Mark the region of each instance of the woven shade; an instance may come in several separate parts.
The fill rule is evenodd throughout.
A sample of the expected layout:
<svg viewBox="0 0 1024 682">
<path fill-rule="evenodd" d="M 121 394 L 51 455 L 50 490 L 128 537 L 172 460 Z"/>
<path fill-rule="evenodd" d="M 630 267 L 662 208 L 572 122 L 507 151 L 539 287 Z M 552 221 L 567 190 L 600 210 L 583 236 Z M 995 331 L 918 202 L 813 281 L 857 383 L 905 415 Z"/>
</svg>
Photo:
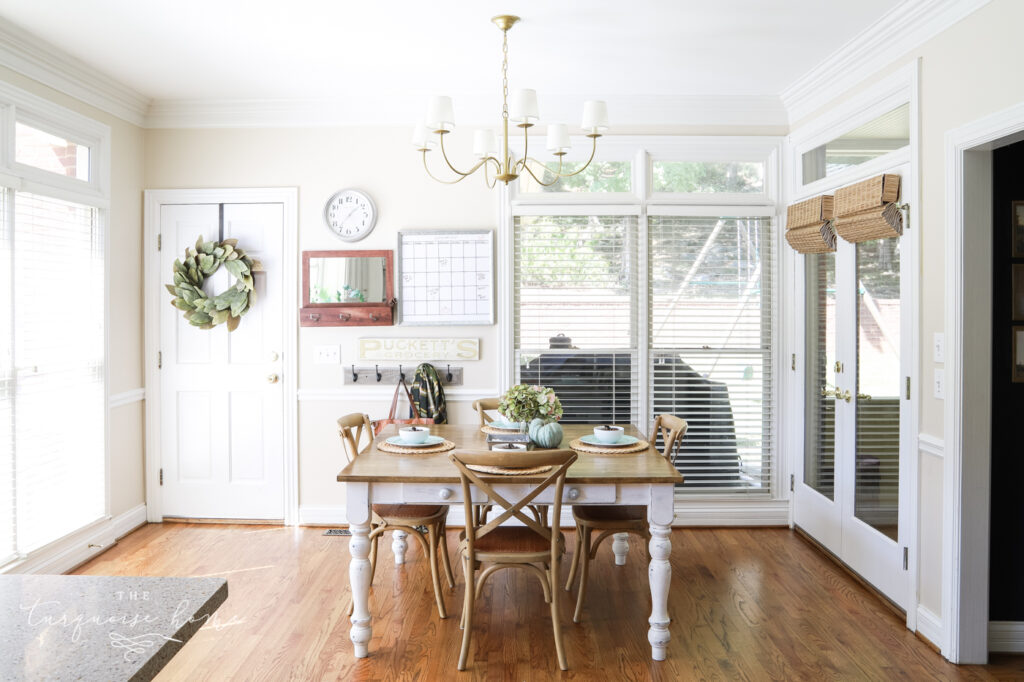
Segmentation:
<svg viewBox="0 0 1024 682">
<path fill-rule="evenodd" d="M 903 222 L 903 214 L 897 204 L 889 203 L 885 207 L 873 209 L 840 217 L 835 220 L 835 231 L 846 241 L 854 243 L 884 238 L 894 238 L 902 236 L 904 227 Z"/>
<path fill-rule="evenodd" d="M 835 194 L 835 229 L 839 236 L 849 242 L 854 243 L 882 238 L 892 238 L 901 236 L 903 232 L 903 219 L 901 211 L 895 204 L 900 198 L 901 178 L 898 174 L 883 174 L 837 190 Z"/>
<path fill-rule="evenodd" d="M 789 206 L 787 210 L 787 221 L 786 240 L 794 250 L 800 253 L 819 253 L 836 251 L 836 235 L 832 224 L 834 199 L 832 195 L 821 195 Z"/>
</svg>

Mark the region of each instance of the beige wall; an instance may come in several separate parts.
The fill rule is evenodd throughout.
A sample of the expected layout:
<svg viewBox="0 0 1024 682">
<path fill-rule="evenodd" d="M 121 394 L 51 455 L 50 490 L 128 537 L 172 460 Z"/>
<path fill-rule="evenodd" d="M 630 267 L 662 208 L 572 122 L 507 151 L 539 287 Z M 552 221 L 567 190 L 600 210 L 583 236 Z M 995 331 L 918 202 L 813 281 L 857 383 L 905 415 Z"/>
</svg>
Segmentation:
<svg viewBox="0 0 1024 682">
<path fill-rule="evenodd" d="M 454 187 L 441 186 L 425 176 L 419 156 L 409 142 L 411 132 L 408 128 L 371 127 L 238 130 L 151 130 L 146 133 L 147 161 L 145 175 L 147 188 L 299 187 L 298 250 L 337 249 L 397 249 L 397 231 L 420 228 L 496 228 L 498 192 L 485 189 L 482 178 L 474 177 Z M 342 369 L 356 362 L 356 340 L 368 336 L 466 336 L 480 339 L 480 360 L 465 363 L 464 388 L 488 396 L 496 387 L 497 329 L 494 325 L 465 327 L 367 327 L 299 328 L 299 393 L 337 389 L 336 398 L 299 401 L 299 451 L 300 505 L 309 508 L 339 507 L 344 505 L 343 488 L 333 480 L 344 460 L 333 421 L 345 413 L 363 411 L 375 418 L 386 415 L 394 386 L 346 387 L 342 385 Z M 370 236 L 354 244 L 343 243 L 327 230 L 322 217 L 324 204 L 333 193 L 345 187 L 358 187 L 369 193 L 378 207 L 378 223 Z M 315 365 L 312 359 L 317 345 L 340 345 L 342 365 Z M 468 403 L 451 405 L 456 415 L 469 411 Z M 456 156 L 466 159 L 469 150 L 457 148 Z"/>
<path fill-rule="evenodd" d="M 0 66 L 0 79 L 29 92 L 110 126 L 111 130 L 111 205 L 109 215 L 110 271 L 109 394 L 115 394 L 143 387 L 142 266 L 142 205 L 144 142 L 142 129 Z M 140 403 L 110 409 L 111 513 L 116 516 L 144 502 L 143 453 L 144 425 Z"/>
<path fill-rule="evenodd" d="M 943 401 L 934 398 L 930 389 L 933 370 L 943 366 L 932 361 L 931 345 L 933 334 L 944 329 L 945 271 L 944 267 L 945 193 L 944 133 L 1024 100 L 1024 79 L 1018 77 L 1024 67 L 1024 54 L 1019 47 L 1018 29 L 1024 22 L 1024 3 L 1017 0 L 995 0 L 883 70 L 843 96 L 842 101 L 854 96 L 871 84 L 915 59 L 920 59 L 920 159 L 921 205 L 912 210 L 911 229 L 920 230 L 921 258 L 921 323 L 920 334 L 921 432 L 941 438 L 944 430 Z M 941 461 L 928 453 L 920 455 L 920 509 L 919 602 L 935 614 L 941 614 L 942 501 L 943 474 Z M 833 107 L 836 101 L 794 125 L 794 129 Z"/>
</svg>

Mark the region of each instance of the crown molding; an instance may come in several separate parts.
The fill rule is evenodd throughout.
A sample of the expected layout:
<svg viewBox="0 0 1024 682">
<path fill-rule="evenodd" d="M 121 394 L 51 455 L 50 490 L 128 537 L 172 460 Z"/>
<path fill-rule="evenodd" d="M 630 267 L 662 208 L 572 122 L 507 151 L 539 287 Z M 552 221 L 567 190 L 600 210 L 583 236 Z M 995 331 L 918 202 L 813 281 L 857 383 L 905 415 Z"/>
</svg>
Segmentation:
<svg viewBox="0 0 1024 682">
<path fill-rule="evenodd" d="M 124 120 L 139 126 L 143 126 L 150 99 L 51 44 L 0 17 L 0 64 L 38 82 Z"/>
<path fill-rule="evenodd" d="M 156 100 L 151 103 L 145 125 L 149 128 L 251 128 L 314 127 L 348 125 L 413 125 L 426 99 L 416 94 L 396 94 L 368 95 L 358 101 L 335 99 Z M 789 118 L 778 96 L 689 96 L 643 95 L 639 96 L 613 96 L 606 98 L 616 126 L 786 126 Z M 499 110 L 481 105 L 492 100 L 476 92 L 453 96 L 459 109 L 460 126 L 497 126 Z M 545 120 L 576 121 L 585 97 L 577 95 L 544 95 Z"/>
<path fill-rule="evenodd" d="M 780 98 L 789 116 L 789 123 L 796 123 L 948 28 L 988 3 L 992 0 L 907 0 L 883 16 L 785 89 Z"/>
</svg>

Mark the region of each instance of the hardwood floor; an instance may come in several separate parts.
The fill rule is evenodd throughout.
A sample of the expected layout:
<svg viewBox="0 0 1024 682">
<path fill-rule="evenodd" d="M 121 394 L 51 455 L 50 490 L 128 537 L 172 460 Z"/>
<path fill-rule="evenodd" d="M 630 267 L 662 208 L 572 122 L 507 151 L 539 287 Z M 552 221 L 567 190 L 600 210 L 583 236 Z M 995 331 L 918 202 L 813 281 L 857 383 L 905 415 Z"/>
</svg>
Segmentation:
<svg viewBox="0 0 1024 682">
<path fill-rule="evenodd" d="M 370 604 L 375 617 L 370 658 L 354 660 L 349 639 L 348 537 L 323 536 L 323 529 L 175 524 L 146 525 L 75 573 L 98 575 L 219 575 L 228 579 L 229 597 L 215 616 L 166 667 L 157 680 L 546 680 L 550 679 L 599 680 L 1024 680 L 1024 657 L 1000 657 L 990 666 L 952 666 L 912 634 L 883 604 L 789 529 L 674 529 L 672 536 L 671 641 L 666 662 L 652 662 L 646 637 L 650 601 L 641 541 L 631 537 L 628 566 L 615 568 L 609 547 L 594 561 L 582 624 L 572 625 L 573 594 L 561 591 L 564 635 L 570 671 L 561 674 L 556 663 L 549 613 L 536 578 L 518 570 L 495 573 L 478 604 L 468 672 L 455 671 L 460 643 L 459 616 L 464 582 L 457 566 L 457 590 L 447 592 L 449 619 L 439 621 L 422 550 L 410 542 L 404 567 L 395 567 L 389 541 L 383 541 Z"/>
</svg>

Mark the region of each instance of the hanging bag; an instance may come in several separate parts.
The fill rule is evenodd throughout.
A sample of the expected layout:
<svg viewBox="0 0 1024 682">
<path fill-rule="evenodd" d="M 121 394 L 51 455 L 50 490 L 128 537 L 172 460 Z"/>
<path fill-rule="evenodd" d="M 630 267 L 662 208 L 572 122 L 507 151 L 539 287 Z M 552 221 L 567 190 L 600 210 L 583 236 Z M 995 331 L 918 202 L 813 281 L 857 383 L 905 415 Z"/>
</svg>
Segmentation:
<svg viewBox="0 0 1024 682">
<path fill-rule="evenodd" d="M 431 418 L 414 417 L 417 413 L 417 407 L 403 378 L 400 377 L 397 383 L 387 418 L 372 421 L 372 425 L 374 430 L 374 435 L 379 435 L 384 428 L 390 424 L 407 425 L 433 425 L 435 421 Z M 404 395 L 410 409 L 410 418 L 406 419 L 400 419 L 396 418 L 396 414 L 398 406 L 400 393 Z"/>
</svg>

